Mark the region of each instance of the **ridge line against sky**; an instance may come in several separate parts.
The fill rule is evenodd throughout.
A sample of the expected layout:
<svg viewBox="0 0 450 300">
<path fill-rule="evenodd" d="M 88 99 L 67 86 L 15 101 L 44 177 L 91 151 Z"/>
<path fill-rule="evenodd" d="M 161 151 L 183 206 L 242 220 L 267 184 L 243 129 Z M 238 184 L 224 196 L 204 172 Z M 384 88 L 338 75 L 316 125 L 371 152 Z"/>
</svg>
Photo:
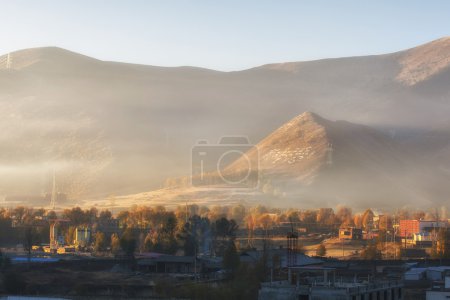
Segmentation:
<svg viewBox="0 0 450 300">
<path fill-rule="evenodd" d="M 297 61 L 307 61 L 328 58 L 383 54 L 404 50 L 450 35 L 450 1 L 372 1 L 269 1 L 265 0 L 210 2 L 179 1 L 109 0 L 85 0 L 73 1 L 43 0 L 39 1 L 23 0 L 6 1 L 0 0 L 2 15 L 0 19 L 0 34 L 3 38 L 0 48 L 2 54 L 26 48 L 56 46 L 103 60 L 160 66 L 193 66 L 224 71 L 242 70 L 270 63 Z"/>
</svg>

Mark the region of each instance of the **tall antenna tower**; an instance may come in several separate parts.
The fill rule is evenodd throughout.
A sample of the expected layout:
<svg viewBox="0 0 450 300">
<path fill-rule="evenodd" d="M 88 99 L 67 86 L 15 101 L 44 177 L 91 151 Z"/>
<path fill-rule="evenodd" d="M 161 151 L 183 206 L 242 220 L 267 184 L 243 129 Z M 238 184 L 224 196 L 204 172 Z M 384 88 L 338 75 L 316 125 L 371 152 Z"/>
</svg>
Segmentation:
<svg viewBox="0 0 450 300">
<path fill-rule="evenodd" d="M 52 188 L 51 201 L 50 206 L 52 210 L 55 210 L 57 197 L 56 184 L 56 175 L 54 170 L 53 173 L 53 183 Z"/>
<path fill-rule="evenodd" d="M 327 150 L 328 152 L 327 164 L 329 165 L 333 164 L 333 151 L 334 153 L 333 145 L 330 143 L 329 142 Z"/>
</svg>

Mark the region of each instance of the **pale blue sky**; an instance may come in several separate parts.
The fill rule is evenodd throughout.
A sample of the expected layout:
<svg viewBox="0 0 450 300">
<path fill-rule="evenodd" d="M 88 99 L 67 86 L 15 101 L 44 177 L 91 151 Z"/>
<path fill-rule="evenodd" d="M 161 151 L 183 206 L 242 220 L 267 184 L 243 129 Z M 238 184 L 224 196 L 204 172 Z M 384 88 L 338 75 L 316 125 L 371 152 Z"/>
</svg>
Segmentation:
<svg viewBox="0 0 450 300">
<path fill-rule="evenodd" d="M 222 70 L 238 70 L 273 62 L 298 61 L 334 57 L 374 54 L 398 51 L 445 36 L 450 35 L 450 1 L 349 1 L 343 0 L 331 1 L 287 1 L 277 0 L 269 1 L 259 0 L 251 1 L 239 0 L 208 1 L 92 0 L 0 0 L 0 54 L 24 48 L 44 46 L 57 46 L 101 59 L 165 66 L 190 65 Z"/>
</svg>

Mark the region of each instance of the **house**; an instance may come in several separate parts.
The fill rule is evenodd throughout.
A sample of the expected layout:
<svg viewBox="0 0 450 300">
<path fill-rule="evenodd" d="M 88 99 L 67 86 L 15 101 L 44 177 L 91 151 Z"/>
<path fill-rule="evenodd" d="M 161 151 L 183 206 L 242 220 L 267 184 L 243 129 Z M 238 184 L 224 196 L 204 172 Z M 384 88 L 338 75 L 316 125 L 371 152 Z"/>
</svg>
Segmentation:
<svg viewBox="0 0 450 300">
<path fill-rule="evenodd" d="M 437 230 L 441 228 L 447 228 L 449 223 L 442 221 L 436 221 L 414 220 L 400 220 L 399 229 L 399 236 L 403 238 L 409 238 L 416 234 L 427 232 L 429 233 Z"/>
<path fill-rule="evenodd" d="M 362 233 L 362 229 L 353 227 L 343 227 L 339 229 L 339 239 L 354 240 L 361 240 L 363 235 Z"/>
</svg>

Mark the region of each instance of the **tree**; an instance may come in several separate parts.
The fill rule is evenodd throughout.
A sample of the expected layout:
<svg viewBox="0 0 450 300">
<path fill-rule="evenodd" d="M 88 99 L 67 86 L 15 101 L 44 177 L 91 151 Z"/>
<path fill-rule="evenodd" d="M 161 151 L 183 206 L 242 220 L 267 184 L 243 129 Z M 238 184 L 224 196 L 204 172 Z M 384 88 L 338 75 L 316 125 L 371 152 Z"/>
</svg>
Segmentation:
<svg viewBox="0 0 450 300">
<path fill-rule="evenodd" d="M 35 231 L 33 226 L 31 225 L 27 225 L 24 230 L 24 249 L 27 253 L 28 261 L 29 263 L 31 260 L 31 254 L 32 250 L 33 242 L 35 238 Z"/>
<path fill-rule="evenodd" d="M 352 209 L 348 207 L 344 206 L 340 206 L 337 211 L 336 216 L 340 221 L 343 227 L 344 226 L 349 226 L 354 225 L 353 222 L 352 213 Z"/>
<path fill-rule="evenodd" d="M 327 251 L 325 246 L 324 244 L 320 244 L 317 248 L 316 251 L 316 255 L 322 257 L 324 257 L 325 256 Z"/>
<path fill-rule="evenodd" d="M 85 225 L 89 224 L 91 220 L 91 212 L 89 211 L 84 212 L 80 207 L 74 207 L 76 208 L 68 209 L 64 210 L 63 215 L 66 218 L 70 220 L 72 225 L 74 226 Z"/>
<path fill-rule="evenodd" d="M 131 229 L 126 229 L 121 238 L 120 239 L 120 245 L 122 249 L 128 257 L 133 258 L 134 258 L 134 253 L 136 249 L 137 241 L 136 237 Z"/>
<path fill-rule="evenodd" d="M 54 220 L 58 218 L 56 212 L 52 210 L 53 211 L 48 211 L 48 213 L 46 215 L 47 219 L 50 220 Z"/>
<path fill-rule="evenodd" d="M 105 251 L 107 246 L 107 241 L 104 233 L 99 231 L 96 233 L 95 240 L 94 249 L 96 252 Z"/>
<path fill-rule="evenodd" d="M 374 214 L 372 210 L 371 209 L 367 209 L 364 213 L 362 217 L 362 226 L 365 231 L 373 229 L 373 222 Z"/>
<path fill-rule="evenodd" d="M 236 234 L 235 233 L 238 228 L 238 226 L 234 220 L 228 220 L 227 218 L 223 217 L 219 219 L 214 223 L 214 227 L 216 235 L 221 237 L 224 239 L 227 237 L 232 237 Z"/>
<path fill-rule="evenodd" d="M 317 212 L 312 210 L 306 210 L 302 212 L 300 218 L 303 223 L 305 223 L 306 226 L 309 227 L 316 224 L 317 218 Z"/>
<path fill-rule="evenodd" d="M 145 236 L 143 248 L 145 252 L 147 252 L 152 251 L 154 246 L 152 238 L 152 234 L 150 233 L 149 233 Z"/>
<path fill-rule="evenodd" d="M 432 248 L 431 253 L 432 258 L 440 258 L 438 259 L 445 258 L 449 258 L 450 256 L 449 241 L 449 233 L 447 229 L 441 228 L 437 234 L 437 239 Z"/>
<path fill-rule="evenodd" d="M 412 216 L 412 218 L 416 220 L 420 220 L 425 218 L 426 214 L 424 211 L 418 210 L 419 211 L 415 211 Z"/>
<path fill-rule="evenodd" d="M 360 255 L 362 259 L 371 260 L 381 259 L 381 251 L 379 251 L 375 243 L 370 243 L 362 250 Z"/>
<path fill-rule="evenodd" d="M 334 212 L 332 208 L 320 208 L 317 213 L 317 223 L 323 226 L 324 225 L 332 226 L 334 223 L 335 216 Z"/>
<path fill-rule="evenodd" d="M 173 254 L 176 252 L 178 246 L 176 238 L 177 220 L 174 213 L 165 213 L 165 220 L 163 224 L 159 230 L 155 233 L 154 244 L 154 250 L 158 252 Z"/>
<path fill-rule="evenodd" d="M 117 254 L 120 250 L 121 248 L 120 244 L 120 240 L 117 234 L 115 233 L 114 232 L 111 236 L 111 250 L 113 254 Z"/>
<path fill-rule="evenodd" d="M 230 240 L 228 246 L 224 252 L 223 261 L 223 267 L 228 270 L 229 270 L 233 273 L 236 271 L 239 266 L 240 262 L 240 260 L 234 241 Z"/>
<path fill-rule="evenodd" d="M 108 223 L 112 218 L 112 213 L 108 210 L 104 210 L 100 212 L 99 217 L 99 223 L 103 225 L 109 224 Z"/>
<path fill-rule="evenodd" d="M 197 248 L 195 223 L 190 220 L 191 221 L 186 223 L 181 231 L 177 236 L 178 239 L 182 244 L 184 252 L 185 255 L 192 256 L 196 254 Z"/>
<path fill-rule="evenodd" d="M 244 222 L 246 211 L 245 206 L 244 206 L 241 204 L 232 207 L 231 211 L 231 215 L 230 217 L 235 220 L 236 220 L 237 224 L 242 225 Z"/>
<path fill-rule="evenodd" d="M 10 258 L 8 256 L 4 255 L 2 251 L 0 249 L 0 271 L 2 272 L 8 269 L 11 264 Z"/>
</svg>

